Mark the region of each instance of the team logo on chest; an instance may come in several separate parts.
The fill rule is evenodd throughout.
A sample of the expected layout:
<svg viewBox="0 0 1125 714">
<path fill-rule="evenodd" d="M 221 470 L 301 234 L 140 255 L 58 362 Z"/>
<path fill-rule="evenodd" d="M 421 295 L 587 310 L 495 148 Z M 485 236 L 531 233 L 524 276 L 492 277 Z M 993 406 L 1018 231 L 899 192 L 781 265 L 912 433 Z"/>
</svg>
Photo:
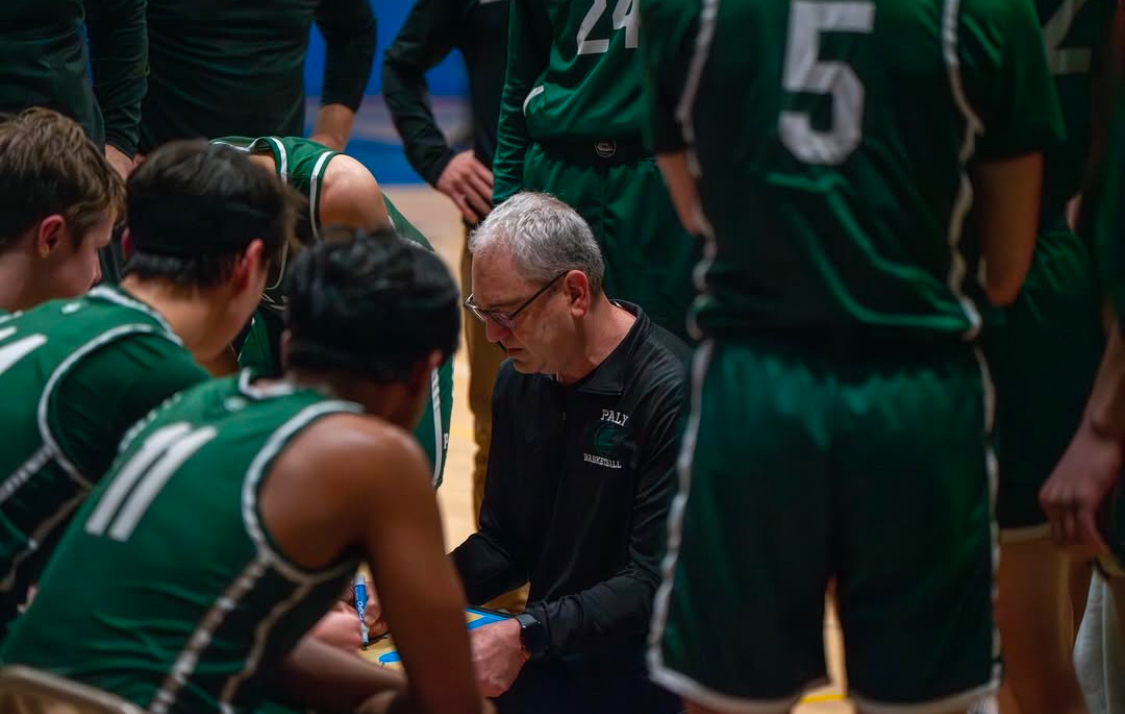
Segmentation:
<svg viewBox="0 0 1125 714">
<path fill-rule="evenodd" d="M 612 410 L 602 410 L 601 418 L 593 434 L 593 453 L 585 452 L 582 457 L 585 462 L 606 468 L 615 469 L 621 469 L 620 451 L 624 440 L 624 426 L 629 419 L 629 415 Z"/>
</svg>

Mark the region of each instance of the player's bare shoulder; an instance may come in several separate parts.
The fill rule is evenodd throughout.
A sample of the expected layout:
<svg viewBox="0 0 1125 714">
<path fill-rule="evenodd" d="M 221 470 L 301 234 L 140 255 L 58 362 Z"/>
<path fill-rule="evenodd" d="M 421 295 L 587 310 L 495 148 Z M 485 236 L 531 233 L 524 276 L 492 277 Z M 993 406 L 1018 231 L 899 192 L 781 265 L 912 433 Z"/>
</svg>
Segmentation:
<svg viewBox="0 0 1125 714">
<path fill-rule="evenodd" d="M 428 481 L 430 470 L 425 452 L 409 432 L 385 419 L 368 414 L 344 412 L 326 416 L 308 428 L 283 456 L 286 467 L 293 466 L 315 473 L 315 478 L 324 485 L 326 479 L 348 491 L 348 486 L 357 485 L 369 490 L 375 481 L 386 479 L 397 481 L 416 477 Z M 342 483 L 353 480 L 359 483 Z"/>
<path fill-rule="evenodd" d="M 320 218 L 323 225 L 340 224 L 367 230 L 386 228 L 390 226 L 379 185 L 376 179 L 366 167 L 357 160 L 344 154 L 333 156 L 325 171 L 322 197 L 320 201 Z"/>
</svg>

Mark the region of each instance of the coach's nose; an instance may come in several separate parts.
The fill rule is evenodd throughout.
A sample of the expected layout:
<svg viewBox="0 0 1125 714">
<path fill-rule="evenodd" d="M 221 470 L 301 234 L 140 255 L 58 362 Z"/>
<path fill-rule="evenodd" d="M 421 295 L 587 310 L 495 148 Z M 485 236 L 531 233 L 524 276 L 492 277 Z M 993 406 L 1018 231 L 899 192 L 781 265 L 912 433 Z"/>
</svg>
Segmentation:
<svg viewBox="0 0 1125 714">
<path fill-rule="evenodd" d="M 500 343 L 506 337 L 511 334 L 511 330 L 497 323 L 491 318 L 485 318 L 486 336 L 489 342 L 496 343 Z"/>
</svg>

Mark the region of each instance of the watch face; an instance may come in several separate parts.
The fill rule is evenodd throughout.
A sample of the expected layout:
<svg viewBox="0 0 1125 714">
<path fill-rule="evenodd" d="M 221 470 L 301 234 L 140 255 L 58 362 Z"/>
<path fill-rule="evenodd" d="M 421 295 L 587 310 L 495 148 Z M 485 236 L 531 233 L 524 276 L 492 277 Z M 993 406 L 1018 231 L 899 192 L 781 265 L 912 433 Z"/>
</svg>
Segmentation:
<svg viewBox="0 0 1125 714">
<path fill-rule="evenodd" d="M 545 629 L 541 623 L 531 615 L 524 613 L 517 617 L 521 627 L 521 641 L 525 649 L 533 655 L 540 653 L 546 648 L 546 634 Z"/>
</svg>

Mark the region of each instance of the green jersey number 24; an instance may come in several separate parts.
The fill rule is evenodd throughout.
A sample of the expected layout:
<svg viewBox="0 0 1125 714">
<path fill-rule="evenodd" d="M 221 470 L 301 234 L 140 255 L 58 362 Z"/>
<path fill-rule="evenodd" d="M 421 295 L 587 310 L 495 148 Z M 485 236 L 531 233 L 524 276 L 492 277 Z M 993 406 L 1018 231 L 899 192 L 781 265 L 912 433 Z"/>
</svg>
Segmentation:
<svg viewBox="0 0 1125 714">
<path fill-rule="evenodd" d="M 608 37 L 591 39 L 597 25 L 608 9 L 607 0 L 595 0 L 579 26 L 577 38 L 577 55 L 607 53 L 611 41 Z M 634 10 L 634 0 L 617 0 L 612 15 L 612 30 L 625 29 L 625 46 L 628 50 L 638 47 L 639 25 L 639 16 Z"/>
</svg>

